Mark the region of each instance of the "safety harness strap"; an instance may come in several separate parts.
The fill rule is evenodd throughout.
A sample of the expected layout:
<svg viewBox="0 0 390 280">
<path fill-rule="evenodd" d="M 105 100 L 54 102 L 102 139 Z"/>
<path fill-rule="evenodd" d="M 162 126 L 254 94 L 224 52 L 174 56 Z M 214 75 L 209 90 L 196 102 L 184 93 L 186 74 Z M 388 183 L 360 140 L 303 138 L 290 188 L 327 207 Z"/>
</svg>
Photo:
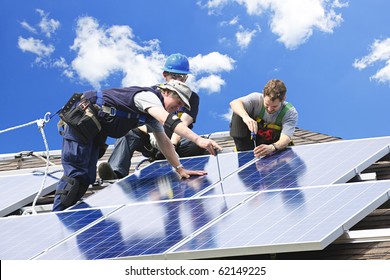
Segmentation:
<svg viewBox="0 0 390 280">
<path fill-rule="evenodd" d="M 286 103 L 286 104 L 278 115 L 276 121 L 274 122 L 278 125 L 282 125 L 282 121 L 287 111 L 291 108 L 292 108 L 292 105 L 290 103 Z"/>
<path fill-rule="evenodd" d="M 281 130 L 282 122 L 283 119 L 288 110 L 293 107 L 290 103 L 286 102 L 285 106 L 282 109 L 279 113 L 276 119 L 274 124 L 264 124 L 265 127 L 270 128 Z M 265 112 L 265 108 L 266 107 L 262 106 L 260 111 L 259 116 L 256 120 L 257 122 L 261 123 L 263 120 Z"/>
<path fill-rule="evenodd" d="M 133 113 L 129 113 L 121 110 L 119 110 L 114 107 L 107 106 L 103 105 L 103 98 L 102 91 L 98 90 L 96 93 L 97 98 L 96 103 L 101 109 L 103 112 L 109 114 L 109 116 L 115 117 L 116 116 L 129 119 L 137 119 L 141 122 L 145 122 L 146 118 L 146 116 L 142 114 Z"/>
</svg>

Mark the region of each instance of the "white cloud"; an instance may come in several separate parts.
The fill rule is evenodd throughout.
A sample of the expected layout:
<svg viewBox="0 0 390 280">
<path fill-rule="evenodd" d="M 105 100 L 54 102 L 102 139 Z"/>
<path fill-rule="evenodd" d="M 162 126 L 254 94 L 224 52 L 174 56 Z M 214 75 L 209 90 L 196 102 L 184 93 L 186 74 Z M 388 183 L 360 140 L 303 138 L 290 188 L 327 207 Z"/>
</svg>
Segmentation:
<svg viewBox="0 0 390 280">
<path fill-rule="evenodd" d="M 213 52 L 206 55 L 202 55 L 200 54 L 192 58 L 189 58 L 191 68 L 191 72 L 195 74 L 202 73 L 202 72 L 215 73 L 225 71 L 231 71 L 234 67 L 235 60 L 226 55 L 221 54 L 217 52 Z"/>
<path fill-rule="evenodd" d="M 260 15 L 266 10 L 270 7 L 273 1 L 271 0 L 232 0 L 235 2 L 246 7 L 247 13 L 250 15 Z"/>
<path fill-rule="evenodd" d="M 63 75 L 72 79 L 89 83 L 95 88 L 100 88 L 105 81 L 112 75 L 123 74 L 122 86 L 129 86 L 133 85 L 148 86 L 163 81 L 162 68 L 167 56 L 161 53 L 159 40 L 155 39 L 140 43 L 136 42 L 131 27 L 124 25 L 116 25 L 107 27 L 101 26 L 94 17 L 80 17 L 77 21 L 75 39 L 70 49 L 74 51 L 75 57 L 68 63 L 64 57 L 48 59 L 54 50 L 53 45 L 45 45 L 43 41 L 32 38 L 26 39 L 20 38 L 19 47 L 24 51 L 34 52 L 38 56 L 37 62 L 46 57 L 49 66 L 61 69 Z M 227 72 L 233 70 L 235 61 L 228 56 L 215 52 L 204 55 L 200 54 L 189 59 L 192 74 L 189 76 L 188 83 L 192 88 L 212 93 L 218 92 L 225 83 L 221 76 L 221 72 Z"/>
<path fill-rule="evenodd" d="M 35 63 L 38 63 L 46 66 L 50 65 L 50 55 L 54 52 L 55 48 L 52 44 L 45 42 L 41 39 L 31 37 L 27 38 L 19 37 L 18 40 L 18 47 L 24 52 L 30 52 L 36 55 Z M 20 22 L 21 26 L 28 31 L 34 34 L 44 33 L 46 37 L 50 38 L 60 25 L 59 21 L 53 19 L 49 19 L 48 16 L 49 14 L 44 12 L 43 10 L 37 9 L 36 11 L 41 15 L 41 19 L 38 25 L 40 32 L 32 25 L 25 21 Z"/>
<path fill-rule="evenodd" d="M 237 16 L 232 19 L 228 21 L 223 21 L 219 24 L 222 26 L 232 26 L 237 25 L 239 21 L 239 17 Z"/>
<path fill-rule="evenodd" d="M 44 11 L 40 9 L 35 10 L 40 14 L 41 18 L 41 20 L 38 25 L 41 29 L 41 32 L 45 34 L 47 36 L 46 37 L 50 38 L 53 33 L 59 28 L 60 24 L 61 23 L 57 20 L 48 18 L 49 14 Z"/>
<path fill-rule="evenodd" d="M 326 33 L 332 33 L 334 28 L 338 26 L 342 21 L 341 15 L 336 13 L 332 6 L 327 8 L 325 3 L 329 1 L 317 0 L 303 0 L 284 2 L 286 1 L 277 0 L 272 5 L 272 7 L 274 14 L 271 21 L 271 31 L 279 36 L 278 41 L 282 42 L 288 49 L 294 49 L 306 42 L 316 28 L 317 29 Z"/>
<path fill-rule="evenodd" d="M 213 52 L 206 55 L 198 55 L 189 59 L 192 76 L 191 74 L 187 82 L 191 88 L 195 91 L 204 90 L 209 93 L 216 93 L 221 91 L 221 87 L 225 85 L 225 81 L 221 78 L 220 73 L 225 72 L 233 71 L 235 60 L 226 55 L 221 54 L 217 52 Z"/>
<path fill-rule="evenodd" d="M 238 46 L 242 49 L 243 49 L 247 48 L 250 43 L 257 32 L 257 30 L 251 30 L 253 31 L 245 30 L 243 31 L 238 31 L 236 34 L 236 39 Z"/>
<path fill-rule="evenodd" d="M 23 21 L 19 24 L 21 24 L 21 26 L 27 30 L 32 33 L 37 34 L 37 30 L 35 28 L 25 21 Z"/>
<path fill-rule="evenodd" d="M 218 75 L 212 74 L 205 77 L 200 78 L 192 87 L 194 91 L 205 90 L 210 93 L 216 93 L 221 91 L 221 86 L 225 85 L 225 81 Z"/>
<path fill-rule="evenodd" d="M 58 68 L 63 69 L 63 75 L 71 79 L 74 78 L 75 73 L 74 72 L 72 68 L 71 68 L 63 57 L 60 57 L 60 58 L 53 61 L 52 66 Z"/>
<path fill-rule="evenodd" d="M 36 62 L 41 62 L 43 58 L 50 56 L 54 51 L 55 48 L 51 45 L 45 45 L 42 40 L 35 39 L 31 37 L 27 39 L 23 38 L 24 37 L 19 37 L 18 40 L 18 47 L 24 52 L 29 52 L 33 53 L 37 55 Z"/>
<path fill-rule="evenodd" d="M 341 24 L 342 20 L 341 14 L 336 13 L 336 9 L 347 7 L 348 3 L 337 0 L 296 0 L 292 1 L 280 0 L 232 0 L 228 1 L 209 1 L 208 9 L 219 9 L 223 6 L 234 2 L 245 7 L 248 15 L 255 16 L 262 16 L 265 14 L 270 14 L 270 28 L 273 33 L 279 36 L 278 41 L 284 44 L 287 49 L 294 49 L 308 40 L 315 30 L 327 33 L 332 33 L 335 28 Z"/>
<path fill-rule="evenodd" d="M 100 83 L 116 72 L 122 72 L 124 76 L 122 83 L 123 87 L 135 84 L 140 85 L 150 85 L 156 83 L 161 80 L 161 70 L 165 57 L 159 53 L 159 48 L 158 41 L 152 41 L 146 42 L 144 46 L 137 44 L 133 39 L 134 35 L 132 29 L 128 26 L 113 26 L 108 28 L 100 27 L 96 19 L 89 17 L 84 17 L 77 20 L 76 37 L 71 49 L 75 51 L 77 56 L 71 63 L 72 67 L 82 79 L 87 81 L 96 88 L 100 87 Z"/>
<path fill-rule="evenodd" d="M 230 107 L 228 111 L 228 112 L 224 114 L 221 115 L 221 118 L 226 121 L 230 122 L 232 117 L 233 111 Z"/>
<path fill-rule="evenodd" d="M 390 82 L 390 37 L 382 40 L 375 40 L 373 44 L 370 47 L 371 51 L 368 55 L 354 61 L 353 66 L 358 69 L 361 70 L 377 62 L 384 61 L 386 65 L 375 73 L 370 79 L 380 82 L 386 83 Z"/>
<path fill-rule="evenodd" d="M 198 1 L 197 4 L 200 6 L 208 9 L 208 14 L 211 14 L 218 13 L 219 8 L 222 7 L 232 1 L 230 0 L 210 0 L 204 5 L 200 2 L 202 1 Z"/>
<path fill-rule="evenodd" d="M 44 11 L 40 9 L 36 9 L 36 12 L 38 12 L 41 18 L 39 24 L 38 22 L 37 27 L 39 27 L 39 33 L 36 27 L 25 21 L 23 21 L 20 23 L 22 27 L 29 31 L 30 32 L 35 34 L 42 33 L 47 37 L 50 38 L 56 31 L 60 26 L 60 22 L 57 20 L 50 18 L 49 19 L 49 14 Z"/>
<path fill-rule="evenodd" d="M 239 19 L 239 17 L 237 16 L 233 18 L 233 19 L 229 21 L 229 25 L 236 25 L 238 23 Z"/>
</svg>

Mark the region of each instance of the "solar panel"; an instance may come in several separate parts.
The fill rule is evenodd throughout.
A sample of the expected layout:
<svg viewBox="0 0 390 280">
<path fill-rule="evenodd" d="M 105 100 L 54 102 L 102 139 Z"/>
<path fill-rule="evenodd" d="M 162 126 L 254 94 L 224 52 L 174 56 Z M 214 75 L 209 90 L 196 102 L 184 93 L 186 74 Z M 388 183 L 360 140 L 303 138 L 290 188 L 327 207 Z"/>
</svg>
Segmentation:
<svg viewBox="0 0 390 280">
<path fill-rule="evenodd" d="M 253 195 L 236 194 L 223 196 L 207 197 L 129 205 L 114 212 L 103 220 L 84 231 L 73 236 L 57 246 L 39 256 L 38 259 L 92 259 L 115 258 L 191 259 L 294 251 L 317 250 L 323 249 L 359 221 L 387 200 L 390 195 L 390 181 L 331 185 L 299 189 L 261 191 Z"/>
<path fill-rule="evenodd" d="M 209 175 L 180 181 L 166 161 L 156 162 L 86 199 L 72 210 L 60 213 L 67 215 L 86 215 L 90 211 L 96 211 L 93 219 L 83 223 L 83 217 L 71 219 L 82 225 L 73 229 L 56 217 L 57 213 L 46 214 L 43 219 L 56 220 L 50 229 L 52 236 L 44 238 L 39 247 L 22 254 L 13 252 L 24 248 L 9 243 L 1 243 L 2 259 L 18 258 L 49 259 L 159 258 L 186 258 L 190 259 L 323 249 L 356 223 L 389 198 L 390 181 L 378 181 L 362 183 L 338 184 L 348 180 L 380 158 L 389 153 L 390 137 L 344 141 L 294 147 L 268 157 L 255 159 L 252 152 L 219 154 L 218 157 L 210 156 L 187 158 L 181 160 L 188 169 L 206 169 Z M 38 219 L 43 215 L 20 217 L 25 225 L 19 229 L 15 224 L 6 224 L 0 218 L 0 226 L 10 228 L 5 236 L 0 235 L 1 240 L 12 239 L 12 232 L 19 230 L 25 234 L 22 244 L 34 242 L 29 236 L 35 225 L 44 224 Z M 107 214 L 97 214 L 105 206 L 110 206 Z"/>
<path fill-rule="evenodd" d="M 378 160 L 389 153 L 390 137 L 382 137 L 378 138 L 372 138 L 353 140 L 338 141 L 330 143 L 317 144 L 295 147 L 296 154 L 303 160 L 308 168 L 306 175 L 301 178 L 301 185 L 319 185 L 331 183 L 343 183 L 349 180 Z M 330 177 L 332 181 L 329 182 Z"/>
<path fill-rule="evenodd" d="M 249 152 L 219 153 L 217 162 L 219 167 L 217 171 L 221 173 L 220 174 L 221 179 L 223 179 L 235 172 L 250 162 L 257 160 L 254 157 L 253 151 L 247 151 Z"/>
<path fill-rule="evenodd" d="M 225 193 L 235 193 L 250 192 L 269 189 L 281 189 L 320 185 L 346 182 L 373 163 L 386 155 L 389 151 L 390 137 L 360 140 L 340 141 L 331 143 L 317 144 L 301 146 L 294 146 L 279 153 L 253 161 L 248 164 L 242 169 L 232 174 L 224 179 L 223 188 L 218 188 Z M 204 195 L 209 195 L 206 191 Z"/>
<path fill-rule="evenodd" d="M 332 185 L 298 189 L 262 191 L 256 194 L 238 207 L 221 218 L 215 223 L 166 252 L 165 257 L 169 259 L 181 258 L 190 259 L 220 257 L 297 251 L 318 250 L 323 249 L 359 221 L 390 198 L 390 181 L 371 182 Z M 203 240 L 203 243 L 195 243 L 192 239 Z M 207 249 L 202 247 L 207 243 Z"/>
<path fill-rule="evenodd" d="M 3 172 L 7 175 L 0 175 L 0 194 L 1 198 L 0 203 L 0 217 L 3 217 L 28 204 L 33 202 L 40 188 L 43 181 L 44 169 L 25 169 L 18 172 Z M 46 179 L 45 185 L 41 194 L 43 196 L 55 190 L 57 182 L 62 176 L 62 167 L 55 166 L 57 167 L 49 167 L 49 174 Z"/>
<path fill-rule="evenodd" d="M 78 231 L 104 216 L 106 214 L 114 210 L 112 207 L 105 209 L 76 211 L 68 211 L 35 215 L 18 216 L 14 216 L 0 219 L 0 260 L 11 259 L 17 260 L 24 259 L 30 259 L 48 249 L 61 241 L 70 237 Z"/>
<path fill-rule="evenodd" d="M 72 237 L 50 250 L 37 257 L 37 259 L 91 259 L 120 258 L 132 256 L 148 256 L 163 257 L 163 253 L 174 245 L 198 230 L 220 215 L 232 209 L 248 197 L 248 195 L 238 195 L 234 196 L 164 201 L 128 205 L 113 213 L 100 222 L 86 230 Z M 204 246 L 210 246 L 213 241 L 210 239 Z M 198 243 L 205 242 L 195 238 L 193 242 Z"/>
<path fill-rule="evenodd" d="M 209 175 L 198 177 L 193 177 L 187 180 L 180 180 L 176 172 L 172 170 L 171 166 L 166 160 L 155 162 L 125 178 L 107 187 L 96 194 L 89 197 L 83 202 L 73 207 L 72 209 L 78 209 L 90 207 L 100 207 L 104 206 L 128 204 L 140 202 L 190 197 L 194 195 L 199 191 L 215 183 L 219 180 L 218 173 L 214 171 L 217 169 L 217 161 L 215 157 L 205 156 L 199 156 L 201 157 L 183 158 L 181 161 L 185 167 L 190 167 L 194 170 L 204 170 L 209 171 Z"/>
</svg>

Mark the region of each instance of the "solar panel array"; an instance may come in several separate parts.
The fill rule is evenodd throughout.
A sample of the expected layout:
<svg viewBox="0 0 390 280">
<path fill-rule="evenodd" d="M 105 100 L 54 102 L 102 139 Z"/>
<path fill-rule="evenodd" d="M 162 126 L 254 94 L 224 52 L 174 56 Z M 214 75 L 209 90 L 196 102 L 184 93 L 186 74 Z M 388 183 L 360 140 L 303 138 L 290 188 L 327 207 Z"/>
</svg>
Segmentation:
<svg viewBox="0 0 390 280">
<path fill-rule="evenodd" d="M 386 180 L 355 183 L 344 183 L 389 152 L 390 137 L 382 137 L 293 147 L 277 154 L 259 159 L 254 158 L 252 152 L 231 153 L 182 159 L 182 163 L 189 169 L 206 169 L 209 175 L 181 181 L 165 161 L 156 162 L 95 194 L 67 211 L 29 216 L 0 218 L 0 259 L 85 259 L 128 258 L 191 259 L 323 249 L 359 221 L 388 199 L 390 195 L 390 182 Z"/>
</svg>

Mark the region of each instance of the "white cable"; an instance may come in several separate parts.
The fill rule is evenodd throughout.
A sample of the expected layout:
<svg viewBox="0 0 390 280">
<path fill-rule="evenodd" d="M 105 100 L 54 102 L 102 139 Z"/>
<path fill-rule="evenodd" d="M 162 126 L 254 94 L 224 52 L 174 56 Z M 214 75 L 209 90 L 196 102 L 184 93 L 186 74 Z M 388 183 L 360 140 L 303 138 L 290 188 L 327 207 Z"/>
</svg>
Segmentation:
<svg viewBox="0 0 390 280">
<path fill-rule="evenodd" d="M 45 144 L 46 154 L 46 165 L 44 177 L 39 191 L 38 192 L 33 202 L 32 207 L 32 213 L 36 215 L 35 206 L 37 201 L 39 197 L 43 190 L 46 180 L 49 168 L 49 149 L 45 134 L 43 129 L 46 123 L 50 121 L 50 117 L 51 113 L 47 112 L 44 117 L 44 119 L 41 119 L 37 120 L 24 124 L 6 129 L 2 130 L 0 130 L 0 134 L 6 132 L 10 131 L 30 125 L 35 123 L 37 124 L 43 138 L 44 144 Z M 24 215 L 28 214 L 26 210 L 22 215 Z"/>
<path fill-rule="evenodd" d="M 39 191 L 38 192 L 33 202 L 32 207 L 32 212 L 33 214 L 37 214 L 36 210 L 35 212 L 35 207 L 36 203 L 42 192 L 45 184 L 48 172 L 49 166 L 49 150 L 48 145 L 43 128 L 46 121 L 41 119 L 42 120 L 37 121 L 37 124 L 41 133 L 45 145 L 46 153 L 46 165 L 44 177 Z"/>
<path fill-rule="evenodd" d="M 37 123 L 40 120 L 36 120 L 22 125 L 17 126 L 2 130 L 0 130 L 0 134 L 4 132 L 12 131 L 13 130 L 24 127 L 30 125 Z"/>
</svg>

